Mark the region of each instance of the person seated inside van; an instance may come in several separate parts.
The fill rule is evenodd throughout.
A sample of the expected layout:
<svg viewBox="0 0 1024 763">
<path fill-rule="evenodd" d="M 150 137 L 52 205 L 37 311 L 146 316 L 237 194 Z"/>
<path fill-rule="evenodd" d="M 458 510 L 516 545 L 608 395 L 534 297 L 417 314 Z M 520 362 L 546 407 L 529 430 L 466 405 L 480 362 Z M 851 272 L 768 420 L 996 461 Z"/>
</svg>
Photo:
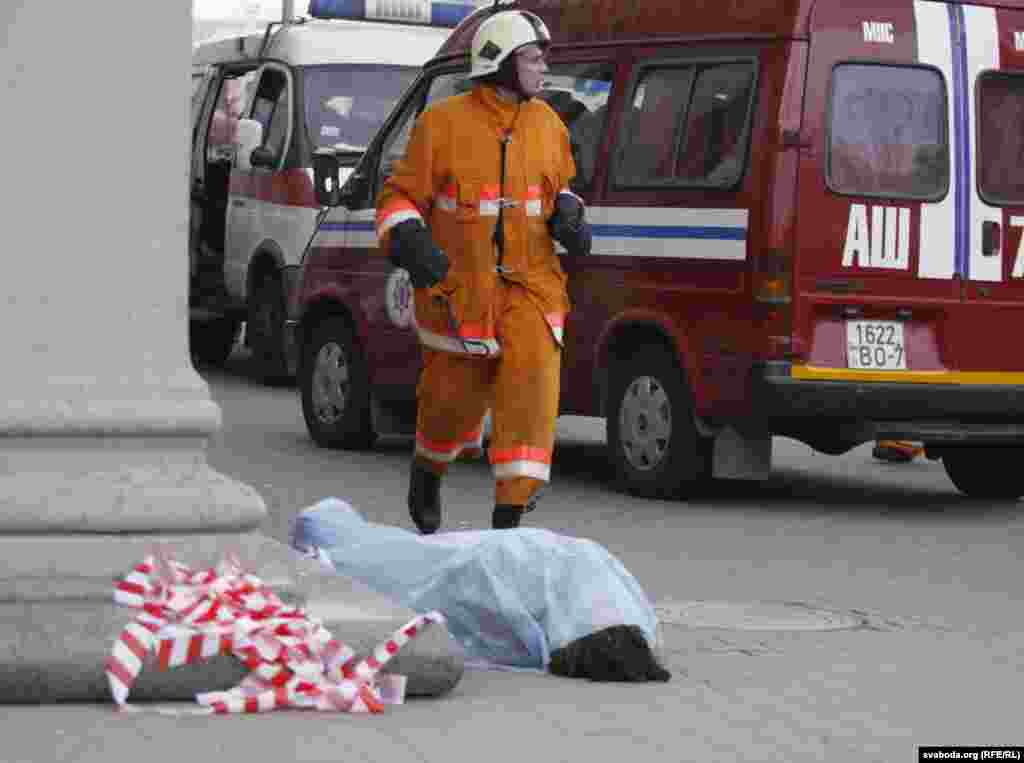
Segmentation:
<svg viewBox="0 0 1024 763">
<path fill-rule="evenodd" d="M 577 174 L 571 183 L 573 190 L 582 190 L 588 185 L 594 174 L 596 155 L 607 108 L 605 104 L 591 113 L 584 104 L 565 91 L 556 91 L 545 96 L 545 100 L 559 115 L 570 132 L 571 146 Z"/>
<path fill-rule="evenodd" d="M 244 86 L 242 78 L 229 78 L 223 82 L 207 133 L 204 182 L 206 197 L 200 225 L 200 239 L 210 253 L 222 253 L 225 245 L 225 223 L 230 176 L 238 127 L 244 108 Z"/>
<path fill-rule="evenodd" d="M 238 124 L 241 118 L 243 102 L 243 86 L 240 79 L 225 79 L 221 97 L 211 119 L 210 129 L 208 135 L 208 149 L 231 149 L 237 135 Z"/>
</svg>

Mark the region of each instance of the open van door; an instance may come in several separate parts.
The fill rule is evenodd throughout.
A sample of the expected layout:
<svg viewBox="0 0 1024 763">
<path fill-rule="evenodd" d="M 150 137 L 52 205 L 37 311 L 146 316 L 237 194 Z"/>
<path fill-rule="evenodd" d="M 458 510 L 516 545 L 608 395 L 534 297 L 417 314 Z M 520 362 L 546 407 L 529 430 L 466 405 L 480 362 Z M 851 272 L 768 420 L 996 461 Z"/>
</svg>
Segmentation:
<svg viewBox="0 0 1024 763">
<path fill-rule="evenodd" d="M 1015 10 L 964 6 L 957 8 L 966 38 L 966 117 L 972 143 L 964 158 L 970 169 L 966 174 L 964 276 L 966 284 L 964 320 L 957 323 L 951 337 L 957 347 L 957 365 L 967 372 L 1024 371 L 1024 353 L 1006 342 L 1024 322 L 1024 113 L 1024 9 Z"/>
</svg>

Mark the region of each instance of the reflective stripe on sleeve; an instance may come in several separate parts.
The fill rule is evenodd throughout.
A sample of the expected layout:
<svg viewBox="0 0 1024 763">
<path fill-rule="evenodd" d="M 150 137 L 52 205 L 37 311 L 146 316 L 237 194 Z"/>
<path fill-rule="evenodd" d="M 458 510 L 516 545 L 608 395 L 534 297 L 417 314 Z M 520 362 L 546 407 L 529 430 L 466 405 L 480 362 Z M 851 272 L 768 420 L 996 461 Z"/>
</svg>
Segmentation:
<svg viewBox="0 0 1024 763">
<path fill-rule="evenodd" d="M 418 220 L 422 223 L 423 219 L 415 205 L 405 200 L 397 200 L 393 204 L 377 211 L 377 234 L 380 238 L 389 230 L 396 225 L 407 220 Z"/>
</svg>

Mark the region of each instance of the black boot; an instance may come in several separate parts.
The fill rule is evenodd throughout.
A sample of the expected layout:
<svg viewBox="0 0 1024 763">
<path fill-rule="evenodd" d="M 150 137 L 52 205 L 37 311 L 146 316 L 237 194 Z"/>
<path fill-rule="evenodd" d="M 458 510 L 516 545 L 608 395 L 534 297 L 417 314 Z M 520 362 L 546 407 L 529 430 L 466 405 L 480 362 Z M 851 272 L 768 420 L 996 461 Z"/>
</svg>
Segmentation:
<svg viewBox="0 0 1024 763">
<path fill-rule="evenodd" d="M 507 504 L 496 504 L 492 516 L 492 525 L 493 529 L 513 529 L 519 527 L 521 516 L 525 511 L 525 507 L 517 505 Z"/>
<path fill-rule="evenodd" d="M 412 520 L 422 534 L 432 534 L 439 529 L 442 519 L 440 493 L 441 477 L 428 468 L 422 466 L 414 460 L 411 469 L 408 498 L 408 504 Z"/>
</svg>

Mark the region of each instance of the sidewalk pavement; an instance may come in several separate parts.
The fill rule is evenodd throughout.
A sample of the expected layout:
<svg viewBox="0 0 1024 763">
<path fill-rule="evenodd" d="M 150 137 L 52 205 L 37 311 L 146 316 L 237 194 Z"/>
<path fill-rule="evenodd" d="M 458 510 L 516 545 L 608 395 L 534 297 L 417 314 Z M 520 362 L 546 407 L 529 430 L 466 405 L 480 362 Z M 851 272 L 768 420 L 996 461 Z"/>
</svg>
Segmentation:
<svg viewBox="0 0 1024 763">
<path fill-rule="evenodd" d="M 188 760 L 239 761 L 372 761 L 432 763 L 617 760 L 654 761 L 805 761 L 897 763 L 916 760 L 919 745 L 1014 745 L 1024 741 L 1020 718 L 1021 675 L 1024 670 L 1024 637 L 937 622 L 859 613 L 862 624 L 853 629 L 826 631 L 752 631 L 664 626 L 663 654 L 674 678 L 667 684 L 598 684 L 528 672 L 467 670 L 453 690 L 439 698 L 412 699 L 377 716 L 290 711 L 238 716 L 193 716 L 191 703 L 142 704 L 143 713 L 122 715 L 107 703 L 2 707 L 0 762 L 17 763 L 140 761 L 155 763 Z M 311 601 L 312 614 L 342 613 L 342 606 L 359 606 L 359 602 L 334 602 L 328 597 Z M 184 714 L 169 718 L 154 711 L 169 708 Z M 333 627 L 336 637 L 346 639 L 343 623 Z"/>
</svg>

